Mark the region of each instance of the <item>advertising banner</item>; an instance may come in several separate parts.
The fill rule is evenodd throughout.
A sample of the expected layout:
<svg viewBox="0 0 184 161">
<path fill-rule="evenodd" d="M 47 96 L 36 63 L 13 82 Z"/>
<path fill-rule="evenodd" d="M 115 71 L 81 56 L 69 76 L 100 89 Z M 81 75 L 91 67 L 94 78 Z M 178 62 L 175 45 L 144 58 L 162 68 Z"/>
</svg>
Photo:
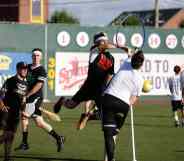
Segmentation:
<svg viewBox="0 0 184 161">
<path fill-rule="evenodd" d="M 58 96 L 62 95 L 67 96 L 72 96 L 79 89 L 83 82 L 86 78 L 88 69 L 88 61 L 89 55 L 88 53 L 78 52 L 57 52 L 56 55 L 56 64 L 55 87 L 55 95 Z M 150 95 L 168 95 L 169 93 L 168 82 L 168 78 L 172 75 L 174 74 L 173 69 L 174 65 L 179 65 L 184 68 L 184 55 L 159 54 L 145 54 L 145 61 L 143 66 L 141 70 L 141 74 L 145 80 L 146 79 L 151 80 L 153 84 L 153 89 L 147 94 Z M 116 73 L 121 63 L 123 63 L 123 60 L 127 58 L 127 54 L 114 53 L 113 55 L 115 58 L 115 71 Z"/>
<path fill-rule="evenodd" d="M 10 52 L 0 52 L 0 86 L 1 88 L 3 84 L 6 79 L 12 76 L 16 73 L 16 66 L 17 62 L 22 61 L 26 61 L 24 62 L 30 63 L 32 59 L 31 60 L 31 55 L 30 53 L 26 53 Z"/>
</svg>

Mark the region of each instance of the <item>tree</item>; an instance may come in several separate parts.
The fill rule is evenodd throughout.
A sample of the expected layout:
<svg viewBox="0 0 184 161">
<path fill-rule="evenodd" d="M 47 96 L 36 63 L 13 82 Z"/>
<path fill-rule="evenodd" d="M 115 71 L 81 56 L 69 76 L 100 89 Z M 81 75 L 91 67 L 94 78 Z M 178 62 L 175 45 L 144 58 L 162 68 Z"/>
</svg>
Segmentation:
<svg viewBox="0 0 184 161">
<path fill-rule="evenodd" d="M 51 17 L 50 21 L 48 22 L 53 23 L 59 23 L 74 24 L 80 24 L 79 19 L 70 14 L 66 11 L 65 10 L 63 11 L 55 11 Z"/>
<path fill-rule="evenodd" d="M 118 25 L 127 26 L 140 26 L 141 24 L 140 20 L 135 16 L 131 16 L 126 19 L 124 19 L 127 15 L 128 14 L 124 14 L 118 17 L 109 24 L 110 25 L 114 26 Z"/>
</svg>

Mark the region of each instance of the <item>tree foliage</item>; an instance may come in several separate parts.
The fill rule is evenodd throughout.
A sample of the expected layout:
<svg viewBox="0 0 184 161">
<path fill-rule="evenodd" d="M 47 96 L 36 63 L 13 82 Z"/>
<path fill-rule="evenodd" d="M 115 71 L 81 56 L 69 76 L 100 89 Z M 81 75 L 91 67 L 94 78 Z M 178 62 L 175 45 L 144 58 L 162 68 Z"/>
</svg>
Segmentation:
<svg viewBox="0 0 184 161">
<path fill-rule="evenodd" d="M 137 17 L 133 16 L 128 17 L 124 22 L 124 18 L 126 17 L 126 14 L 123 18 L 119 19 L 118 18 L 113 21 L 110 25 L 114 26 L 118 25 L 127 26 L 137 26 L 141 25 L 140 21 Z"/>
<path fill-rule="evenodd" d="M 59 23 L 74 24 L 80 24 L 79 19 L 75 17 L 71 14 L 70 15 L 67 11 L 63 10 L 65 11 L 55 11 L 51 17 L 50 22 L 51 23 Z"/>
</svg>

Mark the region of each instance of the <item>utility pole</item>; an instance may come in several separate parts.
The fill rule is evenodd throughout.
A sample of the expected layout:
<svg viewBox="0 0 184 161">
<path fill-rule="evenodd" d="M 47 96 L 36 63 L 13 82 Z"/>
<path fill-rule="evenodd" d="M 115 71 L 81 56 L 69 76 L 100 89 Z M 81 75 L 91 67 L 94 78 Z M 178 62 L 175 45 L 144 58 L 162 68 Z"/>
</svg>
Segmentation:
<svg viewBox="0 0 184 161">
<path fill-rule="evenodd" d="M 159 0 L 155 0 L 155 27 L 158 28 L 159 26 Z"/>
</svg>

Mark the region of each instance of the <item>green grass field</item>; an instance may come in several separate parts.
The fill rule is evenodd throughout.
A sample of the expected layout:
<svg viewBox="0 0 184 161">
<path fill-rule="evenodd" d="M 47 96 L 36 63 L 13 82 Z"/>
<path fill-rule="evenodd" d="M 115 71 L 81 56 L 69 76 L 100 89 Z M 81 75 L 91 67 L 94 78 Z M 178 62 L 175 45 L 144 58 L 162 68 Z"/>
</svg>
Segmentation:
<svg viewBox="0 0 184 161">
<path fill-rule="evenodd" d="M 78 131 L 76 129 L 76 124 L 78 120 L 83 109 L 79 107 L 78 109 L 72 110 L 63 109 L 60 113 L 62 119 L 62 123 L 50 122 L 56 130 L 65 135 L 67 140 L 66 141 L 64 149 L 60 153 L 56 152 L 56 148 L 54 140 L 43 131 L 35 127 L 34 122 L 31 122 L 29 133 L 30 150 L 23 152 L 13 152 L 12 156 L 13 155 L 16 161 L 55 161 L 59 160 L 72 161 L 97 161 L 95 160 L 103 161 L 103 135 L 101 128 L 100 121 L 90 121 L 85 129 Z M 135 130 L 136 154 L 137 161 L 184 161 L 184 128 L 175 128 L 173 124 L 171 109 L 168 100 L 165 99 L 166 103 L 157 104 L 157 100 L 153 101 L 148 103 L 141 102 L 143 103 L 135 108 L 134 107 Z M 125 125 L 122 129 L 118 139 L 117 147 L 116 152 L 116 157 L 117 161 L 132 161 L 131 131 L 130 126 L 130 117 L 128 117 L 126 121 Z M 14 147 L 20 143 L 21 139 L 21 135 L 20 130 L 18 130 L 14 144 Z M 0 148 L 1 161 L 2 160 L 3 150 L 2 145 Z M 51 105 L 47 105 L 48 109 Z"/>
</svg>

